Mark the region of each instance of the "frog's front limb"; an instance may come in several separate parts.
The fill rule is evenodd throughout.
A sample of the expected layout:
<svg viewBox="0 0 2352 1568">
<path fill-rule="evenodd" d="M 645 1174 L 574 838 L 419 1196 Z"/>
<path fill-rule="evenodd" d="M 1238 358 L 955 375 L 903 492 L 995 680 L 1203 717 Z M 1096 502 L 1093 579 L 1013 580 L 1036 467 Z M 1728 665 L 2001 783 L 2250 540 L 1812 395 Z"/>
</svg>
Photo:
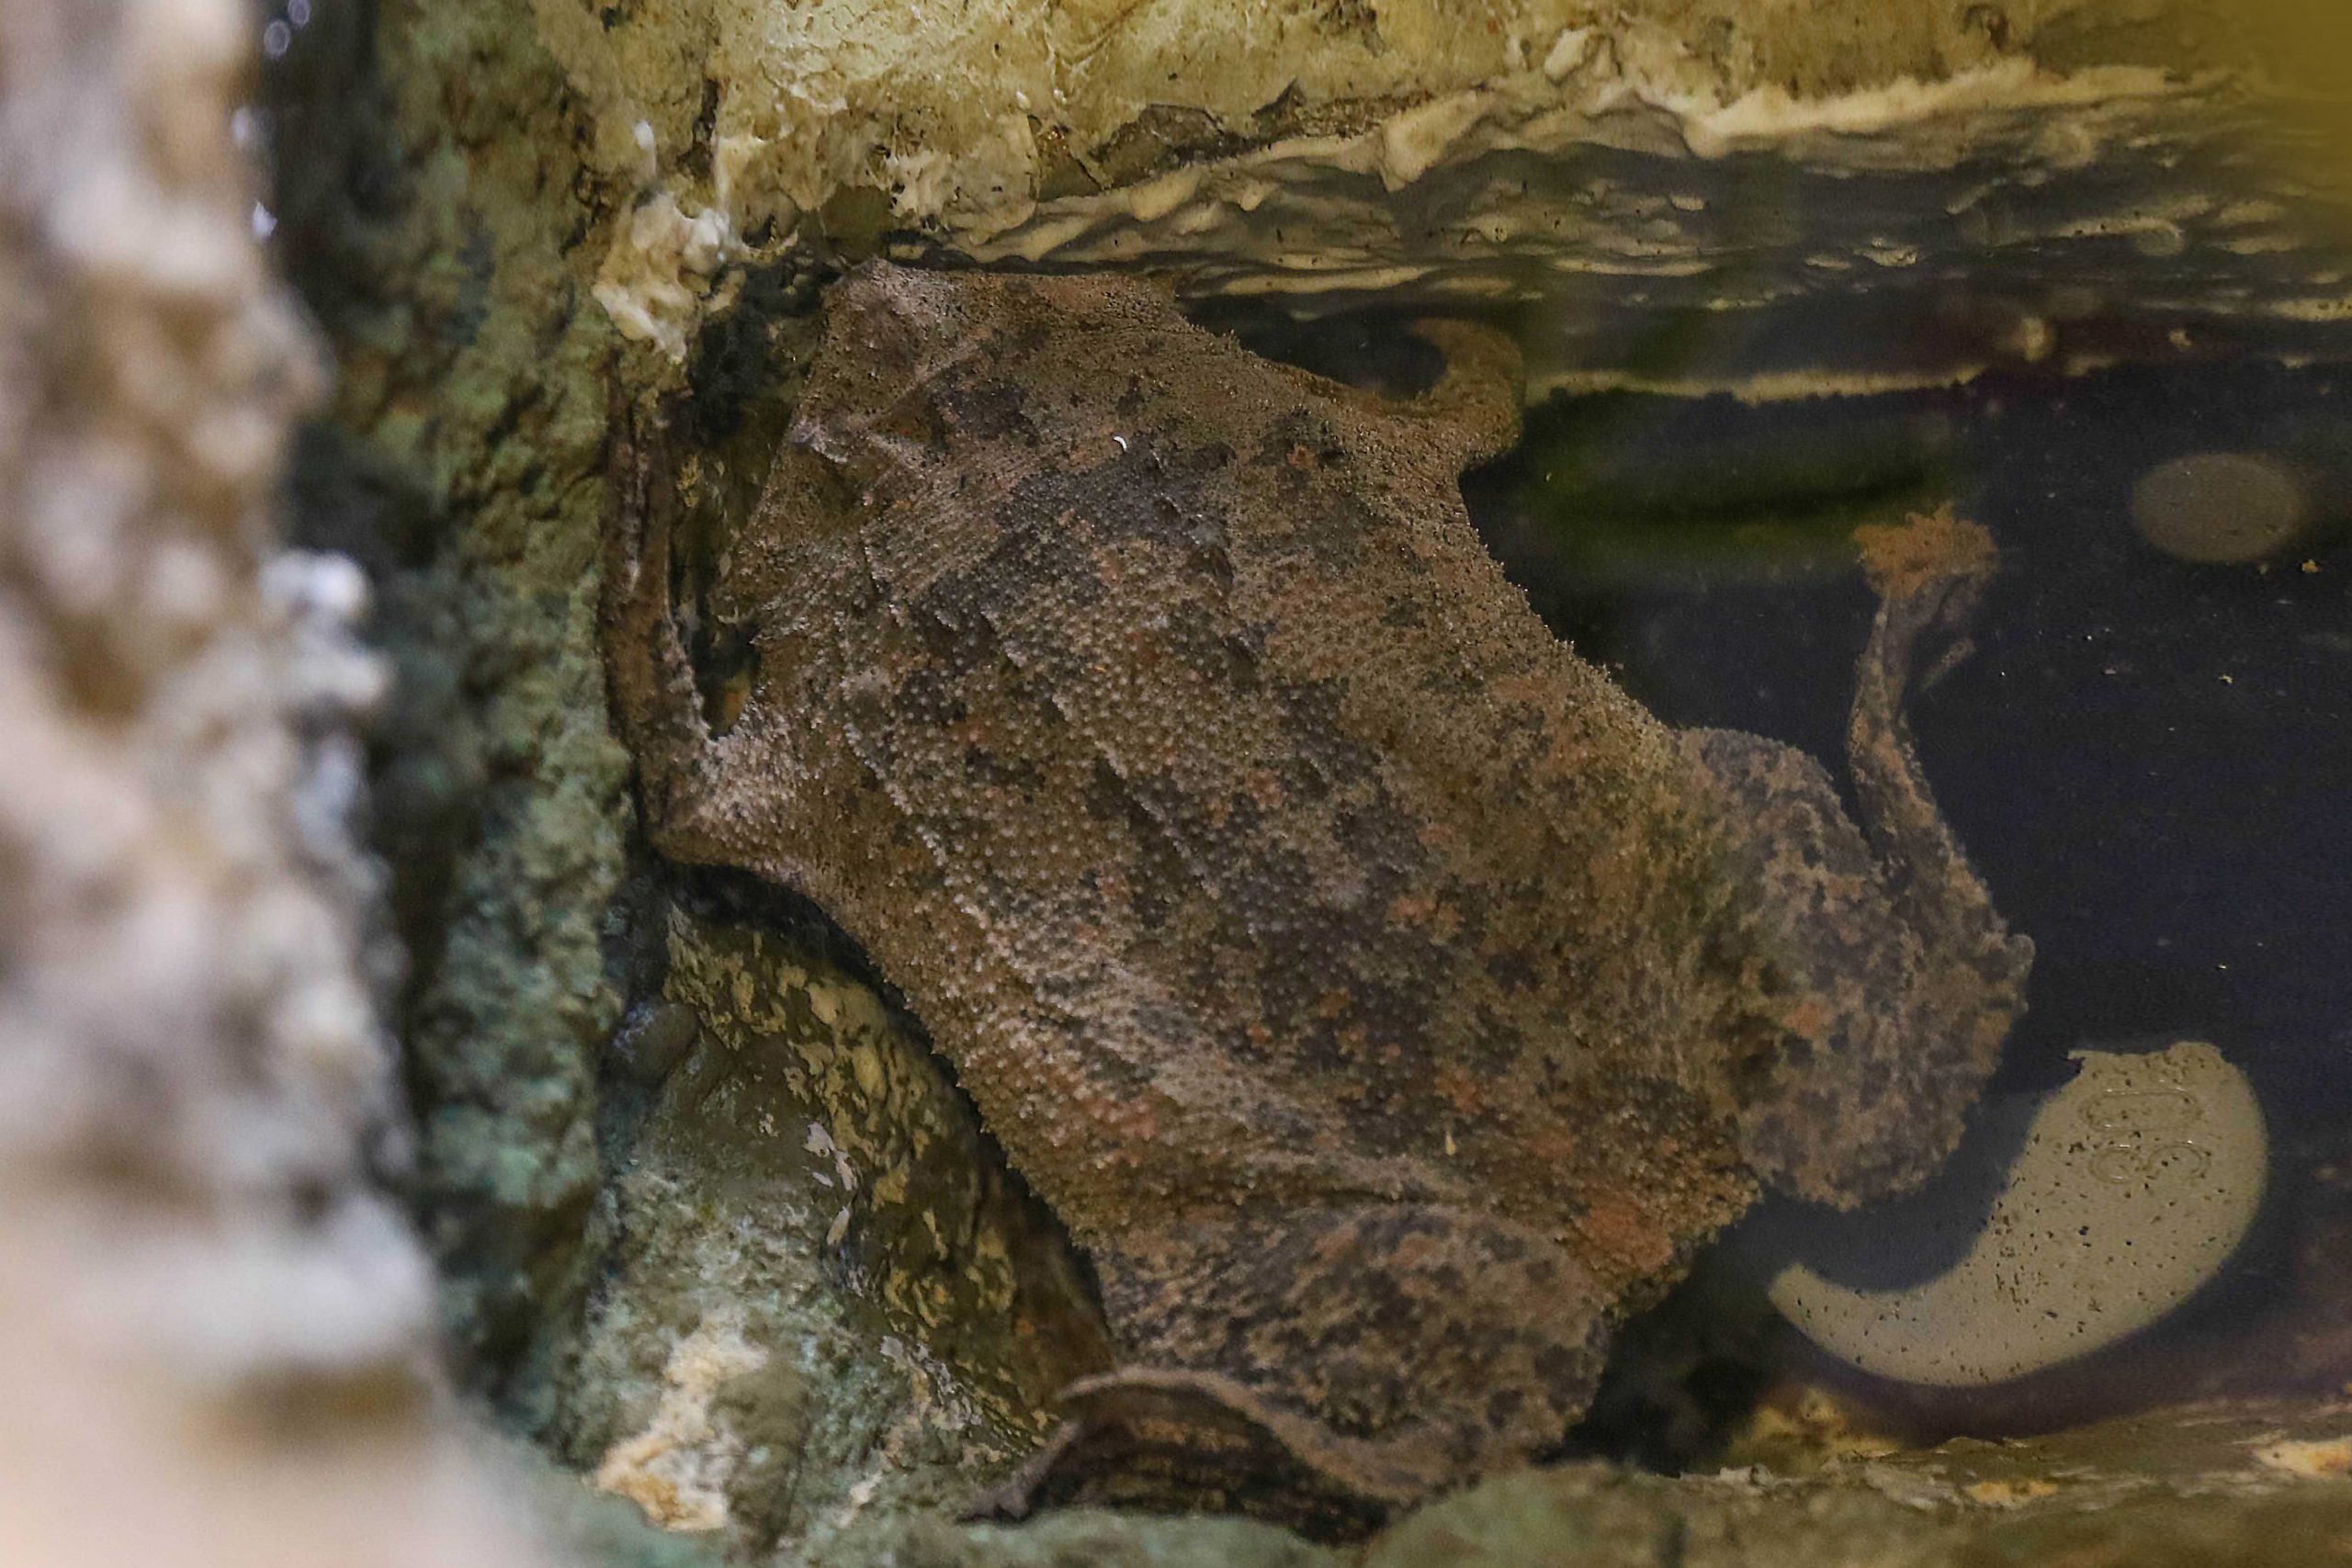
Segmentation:
<svg viewBox="0 0 2352 1568">
<path fill-rule="evenodd" d="M 735 847 L 716 803 L 720 749 L 707 723 L 695 670 L 673 617 L 672 542 L 680 505 L 665 434 L 659 422 L 640 414 L 616 390 L 612 406 L 611 454 L 607 474 L 614 496 L 604 543 L 601 626 L 608 694 L 622 738 L 636 760 L 645 822 L 659 849 L 673 859 L 708 863 L 727 861 Z"/>
<path fill-rule="evenodd" d="M 1278 1494 L 1277 1512 L 1371 1517 L 1555 1446 L 1588 1403 L 1601 1369 L 1606 1296 L 1556 1235 L 1537 1227 L 1451 1204 L 1370 1202 L 1300 1209 L 1261 1219 L 1205 1207 L 1145 1237 L 1090 1245 L 1114 1334 L 1132 1365 L 1074 1384 L 1063 1394 L 1069 1423 L 999 1504 L 1110 1500 L 1159 1475 L 1170 1498 L 1221 1494 L 1243 1508 Z"/>
</svg>

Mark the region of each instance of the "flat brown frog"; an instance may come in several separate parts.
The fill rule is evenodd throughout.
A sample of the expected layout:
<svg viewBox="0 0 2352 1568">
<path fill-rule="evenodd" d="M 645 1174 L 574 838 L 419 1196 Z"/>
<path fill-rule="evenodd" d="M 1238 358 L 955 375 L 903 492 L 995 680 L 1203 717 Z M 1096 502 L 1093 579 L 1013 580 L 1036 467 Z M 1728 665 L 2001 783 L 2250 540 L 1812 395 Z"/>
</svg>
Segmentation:
<svg viewBox="0 0 2352 1568">
<path fill-rule="evenodd" d="M 1005 1148 L 1091 1257 L 1125 1369 L 1072 1387 L 1073 1424 L 1033 1479 L 1048 1497 L 1120 1463 L 1180 1469 L 1192 1440 L 1247 1468 L 1276 1455 L 1340 1495 L 1392 1504 L 1555 1445 L 1591 1395 L 1613 1319 L 1656 1294 L 1763 1185 L 1844 1207 L 1901 1190 L 1941 1161 L 2018 1012 L 2030 947 L 2007 933 L 1919 776 L 1900 706 L 1917 643 L 1949 638 L 1993 566 L 1984 532 L 1943 516 L 1876 534 L 1873 579 L 1882 595 L 1852 711 L 1851 761 L 1867 837 L 1808 757 L 1754 736 L 1667 728 L 1551 635 L 1475 536 L 1456 479 L 1516 439 L 1519 367 L 1505 339 L 1461 323 L 1423 326 L 1450 368 L 1419 400 L 1386 401 L 1263 359 L 1192 325 L 1137 281 L 918 273 L 870 265 L 834 289 L 825 343 L 755 514 L 730 542 L 707 609 L 751 645 L 749 687 L 721 730 L 703 704 L 671 604 L 673 492 L 659 439 L 622 439 L 606 581 L 609 676 L 657 845 L 676 859 L 740 866 L 812 895 L 901 987 Z"/>
</svg>

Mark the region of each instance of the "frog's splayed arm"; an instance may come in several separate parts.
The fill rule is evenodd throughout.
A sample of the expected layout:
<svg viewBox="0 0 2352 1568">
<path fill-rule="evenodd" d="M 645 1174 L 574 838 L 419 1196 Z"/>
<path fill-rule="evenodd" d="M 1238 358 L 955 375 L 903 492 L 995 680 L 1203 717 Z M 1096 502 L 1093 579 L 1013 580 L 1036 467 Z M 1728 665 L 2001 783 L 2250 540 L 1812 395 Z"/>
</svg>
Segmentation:
<svg viewBox="0 0 2352 1568">
<path fill-rule="evenodd" d="M 1942 515 L 1867 532 L 1861 541 L 1882 604 L 1860 666 L 1849 744 L 1862 827 L 1847 818 L 1826 771 L 1793 749 L 1729 731 L 1688 731 L 1684 741 L 1720 789 L 1727 820 L 1744 825 L 1729 843 L 1761 917 L 1746 935 L 1764 962 L 1768 983 L 1737 990 L 1741 1025 L 1724 1036 L 1748 1042 L 1732 1077 L 1739 1098 L 1741 1148 L 1751 1169 L 1783 1193 L 1843 1208 L 1877 1201 L 1918 1184 L 1950 1152 L 2022 1005 L 2031 945 L 2010 935 L 1939 809 L 1916 755 L 1902 705 L 1926 637 L 1956 632 L 1994 564 L 1990 538 L 1980 529 Z"/>
</svg>

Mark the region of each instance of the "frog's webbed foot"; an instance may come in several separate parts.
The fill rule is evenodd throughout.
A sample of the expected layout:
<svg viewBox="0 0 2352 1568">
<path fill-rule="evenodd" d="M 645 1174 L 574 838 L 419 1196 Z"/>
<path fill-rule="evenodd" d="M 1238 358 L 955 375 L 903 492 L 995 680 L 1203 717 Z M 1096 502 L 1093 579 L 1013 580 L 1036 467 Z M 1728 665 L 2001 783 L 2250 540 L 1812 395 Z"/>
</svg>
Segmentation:
<svg viewBox="0 0 2352 1568">
<path fill-rule="evenodd" d="M 1130 1366 L 1073 1384 L 1065 1395 L 1071 1418 L 1046 1451 L 992 1500 L 1001 1508 L 1077 1502 L 1224 1507 L 1346 1533 L 1464 1479 L 1528 1460 L 1560 1442 L 1598 1382 L 1609 1299 L 1561 1241 L 1549 1232 L 1479 1211 L 1446 1205 L 1367 1201 L 1258 1216 L 1206 1208 L 1137 1241 L 1092 1247 L 1109 1319 Z"/>
<path fill-rule="evenodd" d="M 1979 525 L 1958 520 L 1948 507 L 1894 526 L 1867 525 L 1855 531 L 1866 576 L 1881 603 L 1864 660 L 1866 676 L 1877 675 L 1887 698 L 1898 704 L 1905 687 L 1929 684 L 1973 650 L 1966 632 L 1985 588 L 1997 570 L 1997 555 L 1989 533 Z M 1947 640 L 1925 672 L 1917 671 L 1924 641 L 1939 636 Z"/>
<path fill-rule="evenodd" d="M 707 816 L 714 762 L 712 739 L 690 657 L 676 626 L 672 585 L 672 536 L 680 507 L 662 421 L 637 411 L 616 383 L 611 399 L 609 479 L 613 502 L 604 542 L 600 617 L 608 693 L 621 737 L 636 759 L 647 827 L 662 852 L 691 861 L 715 859 Z"/>
</svg>

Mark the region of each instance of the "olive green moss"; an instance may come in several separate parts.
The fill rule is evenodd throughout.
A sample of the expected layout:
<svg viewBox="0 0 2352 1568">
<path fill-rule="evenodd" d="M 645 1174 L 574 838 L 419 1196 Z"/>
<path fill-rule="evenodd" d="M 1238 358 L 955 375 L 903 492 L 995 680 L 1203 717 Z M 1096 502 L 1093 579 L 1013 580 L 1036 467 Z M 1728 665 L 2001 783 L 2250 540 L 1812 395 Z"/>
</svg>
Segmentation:
<svg viewBox="0 0 2352 1568">
<path fill-rule="evenodd" d="M 2030 1440 L 1952 1442 L 1929 1450 L 1869 1457 L 1818 1447 L 1789 1473 L 1747 1467 L 1674 1479 L 1585 1463 L 1498 1477 L 1423 1508 L 1353 1553 L 1310 1549 L 1270 1528 L 1229 1520 L 1142 1518 L 1074 1511 L 1013 1529 L 922 1521 L 858 1533 L 815 1559 L 829 1568 L 1059 1568 L 1066 1564 L 1232 1564 L 1370 1568 L 1979 1568 L 2063 1563 L 2071 1568 L 2187 1568 L 2222 1562 L 2274 1568 L 2352 1561 L 2352 1481 L 2319 1472 L 2352 1451 L 2352 1410 L 2256 1404 L 2142 1416 Z M 2278 1445 L 2301 1438 L 2316 1445 L 2301 1471 L 2281 1468 Z"/>
</svg>

